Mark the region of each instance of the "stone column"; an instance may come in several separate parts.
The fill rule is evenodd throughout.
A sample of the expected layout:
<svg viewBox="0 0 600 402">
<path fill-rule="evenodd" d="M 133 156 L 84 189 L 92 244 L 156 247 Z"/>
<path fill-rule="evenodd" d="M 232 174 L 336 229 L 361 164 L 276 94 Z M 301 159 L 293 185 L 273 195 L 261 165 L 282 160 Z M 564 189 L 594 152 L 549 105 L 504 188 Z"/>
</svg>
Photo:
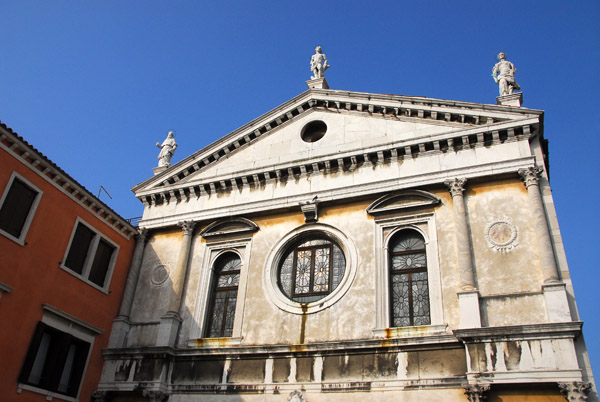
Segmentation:
<svg viewBox="0 0 600 402">
<path fill-rule="evenodd" d="M 542 288 L 546 303 L 547 317 L 549 322 L 566 322 L 571 321 L 571 317 L 566 290 L 565 284 L 560 281 L 550 232 L 539 186 L 539 178 L 544 169 L 536 166 L 517 171 L 523 180 L 528 192 L 530 207 L 534 224 L 543 278 L 543 283 Z"/>
<path fill-rule="evenodd" d="M 571 382 L 569 383 L 558 383 L 561 392 L 566 398 L 570 402 L 585 402 L 588 397 L 588 393 L 591 387 L 591 383 L 577 382 Z"/>
<path fill-rule="evenodd" d="M 460 292 L 458 292 L 460 315 L 460 328 L 472 328 L 481 327 L 481 321 L 479 307 L 479 295 L 475 285 L 474 272 L 474 266 L 472 258 L 471 249 L 472 249 L 463 194 L 466 182 L 465 178 L 456 178 L 444 182 L 452 196 L 455 219 L 457 248 L 458 266 L 459 268 Z"/>
<path fill-rule="evenodd" d="M 118 316 L 114 320 L 112 329 L 109 340 L 109 348 L 125 347 L 125 339 L 130 327 L 130 321 L 129 321 L 134 295 L 138 280 L 142 264 L 143 256 L 148 230 L 144 228 L 139 228 L 138 233 L 135 237 L 136 241 L 134 252 L 127 278 Z"/>
<path fill-rule="evenodd" d="M 195 222 L 189 221 L 185 221 L 178 224 L 182 229 L 183 236 L 179 252 L 175 273 L 172 279 L 172 290 L 167 313 L 161 317 L 161 321 L 157 339 L 157 346 L 174 346 L 178 330 L 181 323 L 181 319 L 179 311 L 182 300 L 183 287 L 187 271 L 188 262 Z"/>
<path fill-rule="evenodd" d="M 476 290 L 473 268 L 473 263 L 471 253 L 471 244 L 463 195 L 466 179 L 455 179 L 444 182 L 452 196 L 455 216 L 457 247 L 458 262 L 460 274 L 460 289 L 466 291 Z"/>
<path fill-rule="evenodd" d="M 542 168 L 538 167 L 530 167 L 525 169 L 520 169 L 518 172 L 522 178 L 528 191 L 529 201 L 534 222 L 544 281 L 544 283 L 559 283 L 558 271 L 544 207 L 539 187 L 539 177 L 542 172 Z"/>
<path fill-rule="evenodd" d="M 137 235 L 135 236 L 136 240 L 135 248 L 123 295 L 118 317 L 125 317 L 129 318 L 130 316 L 135 291 L 140 273 L 145 245 L 148 233 L 148 230 L 144 228 L 140 228 Z"/>
</svg>

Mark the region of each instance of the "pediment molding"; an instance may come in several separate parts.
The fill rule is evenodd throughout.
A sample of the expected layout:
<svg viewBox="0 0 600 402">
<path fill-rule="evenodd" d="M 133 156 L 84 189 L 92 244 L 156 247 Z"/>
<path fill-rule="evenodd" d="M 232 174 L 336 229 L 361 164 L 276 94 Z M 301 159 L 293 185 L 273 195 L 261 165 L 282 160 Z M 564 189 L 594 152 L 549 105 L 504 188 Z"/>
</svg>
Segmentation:
<svg viewBox="0 0 600 402">
<path fill-rule="evenodd" d="M 147 206 L 184 202 L 196 198 L 234 191 L 246 187 L 255 189 L 275 181 L 282 183 L 317 174 L 328 174 L 342 171 L 351 172 L 361 167 L 401 162 L 405 159 L 449 152 L 457 152 L 464 149 L 474 149 L 480 147 L 489 147 L 499 144 L 527 140 L 536 135 L 539 129 L 539 118 L 528 118 L 523 120 L 498 123 L 490 126 L 474 127 L 459 131 L 436 135 L 435 138 L 428 136 L 392 143 L 368 149 L 360 149 L 342 154 L 325 155 L 321 157 L 242 171 L 222 176 L 202 177 L 186 182 L 180 181 L 162 187 L 137 190 L 136 197 Z"/>
<path fill-rule="evenodd" d="M 169 168 L 163 172 L 131 188 L 135 193 L 173 186 L 190 175 L 201 171 L 258 140 L 262 136 L 283 126 L 307 112 L 314 110 L 326 111 L 334 113 L 354 113 L 365 114 L 373 117 L 400 120 L 420 121 L 431 124 L 470 128 L 485 127 L 512 120 L 538 116 L 543 112 L 535 110 L 520 108 L 516 110 L 504 108 L 500 106 L 397 95 L 389 95 L 318 89 L 313 89 L 307 91 L 278 107 L 268 112 Z"/>
<path fill-rule="evenodd" d="M 414 210 L 434 207 L 442 202 L 440 198 L 428 192 L 420 190 L 406 190 L 382 196 L 368 206 L 366 210 L 367 213 L 374 216 L 378 216 L 384 214 L 403 212 L 409 210 Z"/>
<path fill-rule="evenodd" d="M 234 218 L 229 218 L 218 220 L 210 224 L 199 233 L 204 238 L 216 238 L 224 236 L 233 235 L 250 234 L 259 230 L 259 227 L 252 221 L 248 219 L 240 217 L 232 217 Z"/>
</svg>

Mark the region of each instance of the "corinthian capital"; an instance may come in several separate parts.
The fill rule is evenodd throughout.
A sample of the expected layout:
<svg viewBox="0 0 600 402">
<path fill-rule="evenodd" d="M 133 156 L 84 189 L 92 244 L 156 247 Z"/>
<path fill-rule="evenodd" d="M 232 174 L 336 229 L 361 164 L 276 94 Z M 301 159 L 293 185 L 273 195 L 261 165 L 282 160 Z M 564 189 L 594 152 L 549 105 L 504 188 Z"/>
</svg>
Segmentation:
<svg viewBox="0 0 600 402">
<path fill-rule="evenodd" d="M 448 188 L 449 191 L 453 197 L 455 196 L 462 195 L 465 189 L 464 187 L 468 179 L 464 178 L 453 178 L 455 179 L 445 181 L 444 183 Z"/>
<path fill-rule="evenodd" d="M 543 170 L 541 167 L 536 166 L 534 167 L 530 167 L 518 170 L 518 173 L 521 177 L 524 183 L 527 188 L 532 185 L 538 185 L 540 176 Z"/>
<path fill-rule="evenodd" d="M 490 384 L 472 384 L 474 385 L 469 385 L 465 387 L 465 396 L 466 394 L 470 402 L 480 402 L 484 401 L 488 398 L 485 394 L 490 388 Z"/>
<path fill-rule="evenodd" d="M 557 383 L 562 393 L 564 394 L 568 401 L 577 402 L 585 402 L 588 398 L 587 394 L 591 387 L 591 383 L 577 382 L 572 382 L 568 383 Z"/>
<path fill-rule="evenodd" d="M 196 224 L 196 222 L 192 221 L 183 221 L 178 223 L 179 224 L 177 225 L 181 227 L 184 234 L 185 235 L 191 236 L 193 231 Z"/>
<path fill-rule="evenodd" d="M 142 392 L 142 396 L 152 402 L 164 402 L 168 400 L 169 396 L 168 394 L 162 391 L 150 390 L 143 390 Z"/>
<path fill-rule="evenodd" d="M 135 235 L 136 241 L 140 241 L 143 242 L 145 241 L 147 237 L 149 232 L 148 229 L 144 228 L 138 228 L 137 231 L 138 233 Z"/>
<path fill-rule="evenodd" d="M 96 390 L 92 392 L 91 399 L 92 402 L 104 402 L 107 400 L 107 396 L 108 392 L 106 391 L 102 391 Z"/>
</svg>

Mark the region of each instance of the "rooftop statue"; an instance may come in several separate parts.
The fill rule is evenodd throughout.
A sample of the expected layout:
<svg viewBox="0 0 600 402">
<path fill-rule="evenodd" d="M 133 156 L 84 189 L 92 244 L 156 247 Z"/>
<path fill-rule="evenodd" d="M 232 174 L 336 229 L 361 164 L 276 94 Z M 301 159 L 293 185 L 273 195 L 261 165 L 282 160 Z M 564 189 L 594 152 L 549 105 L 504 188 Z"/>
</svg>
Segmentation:
<svg viewBox="0 0 600 402">
<path fill-rule="evenodd" d="M 315 54 L 311 56 L 310 64 L 311 70 L 313 74 L 312 79 L 324 78 L 324 72 L 331 66 L 328 65 L 326 55 L 322 53 L 322 49 L 320 45 L 315 48 Z"/>
<path fill-rule="evenodd" d="M 174 138 L 174 134 L 171 130 L 167 136 L 167 138 L 163 141 L 162 145 L 157 142 L 156 146 L 161 149 L 161 150 L 158 156 L 159 164 L 158 162 L 158 167 L 163 167 L 163 166 L 167 167 L 171 165 L 170 161 L 177 147 L 177 144 Z"/>
<path fill-rule="evenodd" d="M 497 57 L 500 62 L 496 63 L 493 69 L 492 76 L 499 87 L 500 96 L 512 94 L 515 90 L 519 90 L 520 87 L 515 80 L 514 74 L 517 70 L 512 63 L 506 60 L 505 52 L 500 52 Z"/>
</svg>

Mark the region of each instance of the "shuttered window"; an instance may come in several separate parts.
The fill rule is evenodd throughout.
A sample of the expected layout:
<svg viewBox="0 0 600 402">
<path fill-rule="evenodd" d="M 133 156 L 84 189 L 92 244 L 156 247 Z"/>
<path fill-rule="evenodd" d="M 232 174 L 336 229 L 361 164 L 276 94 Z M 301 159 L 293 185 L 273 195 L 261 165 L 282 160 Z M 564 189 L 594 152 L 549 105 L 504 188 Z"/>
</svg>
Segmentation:
<svg viewBox="0 0 600 402">
<path fill-rule="evenodd" d="M 72 397 L 77 397 L 89 352 L 90 344 L 78 338 L 47 325 L 39 321 L 30 343 L 19 378 L 20 383 L 29 385 L 42 389 Z"/>
<path fill-rule="evenodd" d="M 18 177 L 14 175 L 8 186 L 0 205 L 0 230 L 18 240 L 23 240 L 28 229 L 28 225 L 35 210 L 36 202 L 41 195 L 41 192 Z"/>
<path fill-rule="evenodd" d="M 82 278 L 87 282 L 106 290 L 108 287 L 113 266 L 116 258 L 117 246 L 104 237 L 93 228 L 79 219 L 75 227 L 62 267 Z"/>
</svg>

